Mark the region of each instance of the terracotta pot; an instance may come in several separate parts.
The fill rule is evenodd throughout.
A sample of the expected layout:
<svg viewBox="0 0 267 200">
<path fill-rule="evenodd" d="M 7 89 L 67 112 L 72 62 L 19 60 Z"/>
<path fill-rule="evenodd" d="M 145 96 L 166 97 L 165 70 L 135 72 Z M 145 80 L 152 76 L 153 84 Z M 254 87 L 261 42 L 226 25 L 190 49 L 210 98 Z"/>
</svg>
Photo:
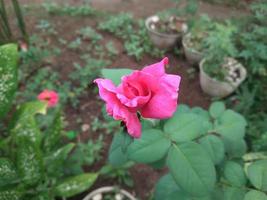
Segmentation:
<svg viewBox="0 0 267 200">
<path fill-rule="evenodd" d="M 203 53 L 196 50 L 192 48 L 188 47 L 188 41 L 190 41 L 191 34 L 189 33 L 185 35 L 184 34 L 182 41 L 182 43 L 186 59 L 188 60 L 188 62 L 195 65 L 195 64 L 199 64 L 201 60 L 202 60 L 204 56 Z"/>
<path fill-rule="evenodd" d="M 221 97 L 219 98 L 225 97 L 229 95 L 236 90 L 239 85 L 245 80 L 247 73 L 245 68 L 238 62 L 234 59 L 232 58 L 228 58 L 226 59 L 227 63 L 231 62 L 236 64 L 235 66 L 237 71 L 239 71 L 240 77 L 235 81 L 230 80 L 227 76 L 226 79 L 228 80 L 223 82 L 215 79 L 211 77 L 205 72 L 203 68 L 203 64 L 205 63 L 205 59 L 203 59 L 200 63 L 200 84 L 203 91 L 213 97 Z"/>
<path fill-rule="evenodd" d="M 155 46 L 161 49 L 170 49 L 175 46 L 178 41 L 181 40 L 181 39 L 183 35 L 187 30 L 187 26 L 185 22 L 184 23 L 183 28 L 183 32 L 175 34 L 161 33 L 151 27 L 151 24 L 154 23 L 158 22 L 160 20 L 159 16 L 155 15 L 153 16 L 151 16 L 146 19 L 145 24 L 148 31 L 149 37 L 150 35 L 151 40 Z"/>
<path fill-rule="evenodd" d="M 138 200 L 128 192 L 122 189 L 120 189 L 116 187 L 112 186 L 107 186 L 109 187 L 102 187 L 93 191 L 85 197 L 84 196 L 83 200 L 102 200 L 104 194 L 112 193 L 116 193 L 117 197 L 117 199 L 115 198 L 114 200 L 118 200 L 124 198 L 122 199 L 133 200 Z"/>
</svg>

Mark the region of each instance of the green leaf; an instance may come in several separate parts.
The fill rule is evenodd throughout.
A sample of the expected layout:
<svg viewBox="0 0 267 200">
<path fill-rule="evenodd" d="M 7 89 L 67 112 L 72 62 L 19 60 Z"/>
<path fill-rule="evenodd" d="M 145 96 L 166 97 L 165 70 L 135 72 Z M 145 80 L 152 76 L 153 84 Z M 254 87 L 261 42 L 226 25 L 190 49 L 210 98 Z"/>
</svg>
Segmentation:
<svg viewBox="0 0 267 200">
<path fill-rule="evenodd" d="M 17 73 L 17 67 L 19 55 L 18 54 L 18 48 L 16 44 L 9 44 L 1 46 L 0 47 L 0 98 L 0 118 L 1 118 L 6 115 L 11 106 L 15 93 L 17 89 L 18 82 Z"/>
<path fill-rule="evenodd" d="M 199 115 L 203 117 L 204 119 L 209 120 L 210 118 L 209 113 L 207 111 L 200 107 L 195 107 L 191 109 L 191 112 Z"/>
<path fill-rule="evenodd" d="M 43 102 L 37 101 L 33 101 L 35 102 L 29 102 L 22 105 L 14 115 L 14 116 L 10 124 L 9 123 L 9 128 L 11 131 L 13 139 L 18 145 L 23 139 L 29 140 L 34 144 L 37 146 L 40 146 L 41 140 L 41 134 L 38 126 L 35 119 L 35 116 L 37 113 L 44 114 L 46 113 L 47 104 Z"/>
<path fill-rule="evenodd" d="M 222 199 L 227 200 L 243 200 L 245 195 L 245 190 L 239 188 L 233 187 L 228 187 L 224 188 L 224 198 Z"/>
<path fill-rule="evenodd" d="M 155 200 L 173 200 L 173 197 L 175 197 L 175 199 L 183 200 L 187 199 L 189 200 L 189 196 L 178 187 L 173 178 L 170 174 L 168 174 L 164 176 L 160 178 L 160 179 L 156 185 L 155 190 Z"/>
<path fill-rule="evenodd" d="M 131 74 L 133 70 L 124 68 L 116 69 L 106 69 L 106 68 L 101 70 L 101 73 L 104 78 L 112 80 L 112 82 L 116 85 L 117 85 L 121 82 L 121 78 L 122 76 Z"/>
<path fill-rule="evenodd" d="M 247 193 L 246 194 L 244 200 L 267 200 L 267 198 L 266 194 L 260 191 L 255 190 L 251 190 Z"/>
<path fill-rule="evenodd" d="M 171 141 L 167 138 L 165 136 L 160 130 L 152 129 L 148 130 L 144 130 L 140 139 L 136 139 L 129 147 L 127 151 L 127 154 L 129 158 L 137 162 L 142 163 L 151 163 L 159 160 L 163 158 L 166 154 L 171 144 Z"/>
<path fill-rule="evenodd" d="M 230 158 L 240 158 L 245 154 L 247 150 L 247 146 L 245 140 L 243 139 L 239 139 L 231 140 L 227 138 L 226 140 L 226 138 L 222 141 L 224 142 L 225 150 Z"/>
<path fill-rule="evenodd" d="M 216 118 L 220 117 L 225 110 L 225 104 L 222 102 L 216 101 L 218 102 L 213 102 L 210 106 L 209 108 L 209 112 L 211 116 L 212 117 L 216 119 Z"/>
<path fill-rule="evenodd" d="M 176 117 L 181 114 L 190 112 L 190 109 L 187 105 L 183 104 L 179 104 L 181 105 L 178 105 L 177 109 L 174 114 L 173 117 Z"/>
<path fill-rule="evenodd" d="M 122 151 L 122 144 L 124 140 L 124 135 L 122 135 L 127 133 L 121 132 L 116 134 L 115 134 L 113 138 L 112 143 L 109 150 L 109 160 L 110 164 L 111 164 L 115 166 L 120 166 L 126 163 L 128 160 L 126 153 Z"/>
<path fill-rule="evenodd" d="M 43 147 L 44 145 L 45 152 L 48 152 L 54 149 L 59 142 L 62 136 L 63 124 L 62 116 L 61 115 L 61 111 L 59 110 L 56 114 L 54 119 L 51 125 L 48 130 L 45 134 L 43 142 Z"/>
<path fill-rule="evenodd" d="M 148 164 L 155 169 L 160 169 L 165 167 L 166 163 L 166 157 L 163 158 L 157 161 L 150 163 Z"/>
<path fill-rule="evenodd" d="M 218 164 L 224 159 L 224 155 L 225 151 L 224 148 L 224 144 L 221 139 L 214 135 L 207 135 L 199 140 L 199 142 L 202 146 L 207 152 L 211 158 L 214 163 L 214 164 Z"/>
<path fill-rule="evenodd" d="M 20 196 L 21 196 L 20 192 L 16 191 L 18 190 L 13 189 L 12 190 L 8 190 L 0 191 L 0 200 L 21 200 Z"/>
<path fill-rule="evenodd" d="M 9 159 L 5 158 L 0 158 L 0 187 L 3 186 L 5 186 L 14 183 L 15 180 L 16 182 L 17 176 L 17 175 L 15 167 L 11 161 Z"/>
<path fill-rule="evenodd" d="M 249 166 L 247 170 L 247 175 L 249 179 L 253 186 L 260 190 L 265 191 L 267 191 L 267 160 L 259 160 L 250 165 Z"/>
<path fill-rule="evenodd" d="M 184 142 L 192 140 L 204 133 L 205 129 L 203 125 L 203 121 L 201 119 L 197 114 L 191 113 L 185 113 L 174 117 L 173 117 L 166 122 L 164 126 L 164 132 L 170 135 L 171 139 L 177 142 Z"/>
<path fill-rule="evenodd" d="M 224 169 L 224 175 L 227 180 L 231 185 L 235 186 L 240 187 L 245 185 L 247 181 L 244 171 L 244 170 L 238 163 L 231 161 L 229 161 L 225 164 Z"/>
<path fill-rule="evenodd" d="M 40 180 L 43 175 L 43 162 L 42 157 L 40 153 L 40 148 L 39 150 L 36 146 L 30 142 L 22 141 L 21 142 L 16 152 L 17 153 L 16 158 L 17 156 L 16 162 L 16 166 L 18 170 L 19 175 L 22 181 L 25 185 L 27 185 L 31 186 L 35 184 Z"/>
<path fill-rule="evenodd" d="M 209 194 L 213 189 L 215 184 L 216 178 L 216 174 L 214 166 L 209 156 L 206 152 L 202 147 L 202 146 L 196 143 L 192 142 L 188 142 L 180 145 L 172 145 L 169 151 L 167 160 L 167 164 L 173 177 L 176 182 L 184 191 L 193 196 L 201 197 Z"/>
<path fill-rule="evenodd" d="M 75 146 L 75 144 L 71 143 L 68 144 L 58 149 L 46 157 L 44 159 L 45 164 L 47 171 L 48 174 L 56 176 L 60 176 L 61 170 L 63 166 L 65 160 L 67 159 L 68 155 Z"/>
<path fill-rule="evenodd" d="M 88 189 L 93 185 L 96 180 L 98 176 L 98 174 L 94 173 L 88 173 L 84 174 L 73 177 L 68 178 L 58 185 L 56 186 L 55 191 L 56 196 L 63 197 L 70 197 L 78 194 L 83 192 Z"/>
<path fill-rule="evenodd" d="M 231 110 L 226 110 L 218 119 L 218 123 L 215 127 L 215 132 L 216 132 L 222 135 L 223 138 L 230 140 L 236 140 L 241 139 L 244 137 L 245 133 L 245 128 L 247 124 L 247 123 L 243 116 Z"/>
</svg>

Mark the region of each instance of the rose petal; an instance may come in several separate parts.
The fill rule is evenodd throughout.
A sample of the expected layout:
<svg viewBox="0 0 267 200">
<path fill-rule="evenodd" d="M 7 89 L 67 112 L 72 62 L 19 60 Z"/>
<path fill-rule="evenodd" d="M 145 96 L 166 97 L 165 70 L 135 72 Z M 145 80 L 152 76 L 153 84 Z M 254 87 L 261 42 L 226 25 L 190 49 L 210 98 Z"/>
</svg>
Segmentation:
<svg viewBox="0 0 267 200">
<path fill-rule="evenodd" d="M 166 57 L 159 62 L 148 66 L 142 69 L 142 72 L 145 72 L 149 74 L 153 75 L 157 77 L 160 77 L 164 75 L 165 73 L 165 67 L 168 63 L 168 58 Z"/>
<path fill-rule="evenodd" d="M 160 86 L 158 90 L 153 92 L 154 95 L 153 95 L 148 103 L 142 108 L 140 112 L 143 117 L 148 118 L 163 119 L 171 117 L 175 111 L 177 106 L 178 95 L 178 91 L 181 77 L 174 75 L 165 75 L 159 80 L 160 84 Z"/>
<path fill-rule="evenodd" d="M 137 112 L 132 112 L 124 105 L 123 105 L 117 97 L 117 90 L 114 84 L 110 80 L 106 79 L 96 79 L 94 82 L 98 84 L 100 97 L 106 102 L 106 107 L 107 113 L 111 116 L 116 120 L 120 120 L 124 121 L 127 128 L 128 133 L 133 137 L 138 138 L 141 136 L 141 125 L 136 113 Z"/>
</svg>

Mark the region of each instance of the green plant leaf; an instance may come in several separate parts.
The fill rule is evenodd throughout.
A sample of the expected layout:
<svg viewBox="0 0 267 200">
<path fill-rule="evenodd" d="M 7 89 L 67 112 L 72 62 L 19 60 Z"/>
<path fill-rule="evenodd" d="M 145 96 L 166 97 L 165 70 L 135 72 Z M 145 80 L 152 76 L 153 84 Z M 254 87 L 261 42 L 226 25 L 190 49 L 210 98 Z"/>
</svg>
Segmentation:
<svg viewBox="0 0 267 200">
<path fill-rule="evenodd" d="M 124 135 L 122 134 L 126 134 L 128 133 L 121 132 L 120 133 L 116 133 L 113 138 L 112 143 L 109 150 L 109 162 L 114 166 L 120 166 L 126 163 L 128 160 L 126 153 L 122 151 L 122 144 L 124 140 Z"/>
<path fill-rule="evenodd" d="M 210 194 L 214 187 L 216 179 L 216 174 L 214 166 L 209 156 L 206 152 L 202 147 L 202 146 L 196 143 L 192 142 L 187 142 L 180 145 L 173 144 L 170 149 L 167 159 L 167 165 L 169 168 L 170 172 L 174 178 L 176 182 L 184 191 L 193 196 L 200 197 L 205 196 Z"/>
<path fill-rule="evenodd" d="M 55 191 L 56 196 L 63 197 L 70 197 L 78 194 L 88 189 L 93 185 L 96 180 L 98 176 L 98 174 L 94 173 L 86 173 L 77 176 L 68 178 L 58 185 L 56 186 Z"/>
<path fill-rule="evenodd" d="M 245 190 L 239 188 L 233 187 L 228 187 L 224 188 L 224 198 L 222 199 L 227 200 L 243 200 L 245 195 Z"/>
<path fill-rule="evenodd" d="M 231 110 L 226 110 L 218 119 L 218 124 L 216 124 L 215 128 L 215 132 L 216 132 L 222 135 L 222 137 L 227 139 L 230 140 L 234 140 L 243 139 L 243 138 L 245 134 L 245 128 L 247 124 L 247 123 L 244 117 L 241 115 Z"/>
<path fill-rule="evenodd" d="M 6 115 L 6 114 L 10 108 L 13 99 L 17 88 L 18 83 L 17 72 L 17 67 L 19 55 L 18 54 L 18 48 L 16 44 L 8 44 L 6 45 L 0 46 L 0 84 L 0 118 L 1 118 Z"/>
<path fill-rule="evenodd" d="M 173 178 L 170 174 L 168 174 L 164 176 L 160 178 L 160 179 L 157 183 L 155 189 L 155 200 L 173 200 L 173 197 L 175 197 L 175 199 L 183 200 L 187 199 L 189 200 L 189 196 L 178 187 Z"/>
<path fill-rule="evenodd" d="M 54 149 L 59 142 L 62 136 L 63 124 L 62 116 L 61 115 L 61 111 L 59 110 L 56 114 L 54 119 L 51 125 L 46 133 L 45 133 L 43 142 L 43 146 L 45 150 L 45 152 L 49 152 Z"/>
<path fill-rule="evenodd" d="M 224 146 L 224 144 L 221 139 L 214 135 L 207 135 L 199 140 L 199 142 L 202 146 L 207 152 L 210 156 L 214 164 L 219 164 L 224 158 L 225 151 Z"/>
<path fill-rule="evenodd" d="M 101 70 L 101 73 L 104 78 L 112 80 L 112 82 L 116 85 L 118 85 L 121 81 L 121 77 L 125 75 L 129 75 L 134 70 L 124 68 L 116 69 L 108 69 L 106 68 Z"/>
<path fill-rule="evenodd" d="M 247 181 L 244 170 L 238 163 L 231 161 L 227 161 L 224 167 L 224 176 L 231 185 L 234 186 L 240 187 L 245 185 Z"/>
<path fill-rule="evenodd" d="M 41 140 L 41 134 L 38 126 L 35 119 L 35 116 L 37 113 L 44 114 L 46 113 L 47 104 L 43 102 L 37 101 L 33 101 L 35 102 L 29 102 L 22 105 L 14 115 L 14 116 L 9 125 L 9 128 L 12 134 L 12 137 L 14 141 L 18 144 L 24 139 L 29 140 L 34 144 L 37 146 L 40 146 Z"/>
<path fill-rule="evenodd" d="M 205 132 L 205 129 L 203 125 L 203 121 L 202 121 L 200 116 L 196 114 L 192 113 L 184 113 L 172 118 L 171 118 L 165 123 L 164 128 L 164 132 L 170 135 L 171 139 L 172 139 L 177 142 L 184 142 L 192 140 L 196 138 Z"/>
<path fill-rule="evenodd" d="M 222 102 L 216 101 L 218 102 L 213 102 L 210 106 L 209 108 L 209 112 L 211 116 L 212 117 L 216 119 L 216 118 L 220 117 L 225 110 L 225 104 Z"/>
<path fill-rule="evenodd" d="M 159 160 L 163 158 L 166 154 L 171 144 L 171 141 L 167 138 L 165 136 L 160 130 L 152 129 L 148 130 L 143 130 L 141 138 L 134 140 L 134 141 L 129 147 L 127 151 L 127 154 L 129 158 L 137 162 L 142 163 L 151 163 Z M 157 153 L 152 153 L 152 152 L 156 152 Z"/>
<path fill-rule="evenodd" d="M 19 145 L 17 150 L 16 153 L 16 166 L 18 170 L 18 173 L 22 181 L 25 185 L 27 185 L 31 186 L 35 184 L 40 180 L 43 175 L 43 162 L 41 154 L 39 149 L 33 143 L 29 141 L 23 140 Z"/>
<path fill-rule="evenodd" d="M 21 200 L 21 193 L 19 192 L 15 189 L 10 189 L 12 190 L 8 190 L 0 191 L 0 199 L 3 200 Z"/>
<path fill-rule="evenodd" d="M 224 141 L 225 150 L 230 158 L 239 158 L 243 156 L 246 152 L 247 151 L 247 147 L 246 143 L 244 139 L 232 139 L 224 138 L 223 143 Z"/>
<path fill-rule="evenodd" d="M 166 163 L 166 157 L 164 157 L 164 158 L 154 162 L 148 164 L 155 169 L 160 169 L 164 167 L 165 167 Z"/>
<path fill-rule="evenodd" d="M 70 143 L 66 145 L 49 154 L 48 156 L 44 158 L 44 162 L 46 167 L 47 173 L 54 176 L 59 176 L 61 175 L 59 170 L 63 169 L 60 167 L 65 163 L 63 162 L 67 159 L 68 155 L 75 146 L 75 144 L 74 143 Z"/>
<path fill-rule="evenodd" d="M 259 160 L 250 165 L 249 166 L 247 170 L 247 175 L 249 179 L 253 186 L 260 190 L 265 191 L 267 191 L 267 160 Z"/>
<path fill-rule="evenodd" d="M 260 191 L 254 190 L 250 190 L 250 191 L 246 193 L 244 200 L 267 200 L 267 198 L 266 194 Z"/>
<path fill-rule="evenodd" d="M 5 158 L 0 158 L 0 187 L 3 186 L 5 186 L 14 183 L 14 182 L 17 178 L 17 175 L 15 167 L 11 161 L 9 159 Z"/>
</svg>

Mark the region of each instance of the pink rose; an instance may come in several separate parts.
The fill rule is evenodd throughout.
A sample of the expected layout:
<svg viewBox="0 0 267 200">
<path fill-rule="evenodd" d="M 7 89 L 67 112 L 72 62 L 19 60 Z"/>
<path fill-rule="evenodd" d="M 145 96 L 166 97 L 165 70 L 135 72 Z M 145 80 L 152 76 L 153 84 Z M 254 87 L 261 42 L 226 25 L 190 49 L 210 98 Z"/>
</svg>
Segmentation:
<svg viewBox="0 0 267 200">
<path fill-rule="evenodd" d="M 43 101 L 47 102 L 49 107 L 53 107 L 57 104 L 59 99 L 58 95 L 55 91 L 49 90 L 45 90 L 38 95 L 38 99 L 41 101 Z"/>
<path fill-rule="evenodd" d="M 177 106 L 178 92 L 181 76 L 166 74 L 165 71 L 165 67 L 168 63 L 168 58 L 164 58 L 162 61 L 146 67 L 141 70 L 142 71 L 136 70 L 129 75 L 123 76 L 121 84 L 117 87 L 110 80 L 98 78 L 94 82 L 98 83 L 100 97 L 106 102 L 106 109 L 108 114 L 116 120 L 121 120 L 125 123 L 128 132 L 132 137 L 139 138 L 141 135 L 141 125 L 137 115 L 137 111 L 145 118 L 163 119 L 171 117 L 175 111 Z"/>
</svg>

